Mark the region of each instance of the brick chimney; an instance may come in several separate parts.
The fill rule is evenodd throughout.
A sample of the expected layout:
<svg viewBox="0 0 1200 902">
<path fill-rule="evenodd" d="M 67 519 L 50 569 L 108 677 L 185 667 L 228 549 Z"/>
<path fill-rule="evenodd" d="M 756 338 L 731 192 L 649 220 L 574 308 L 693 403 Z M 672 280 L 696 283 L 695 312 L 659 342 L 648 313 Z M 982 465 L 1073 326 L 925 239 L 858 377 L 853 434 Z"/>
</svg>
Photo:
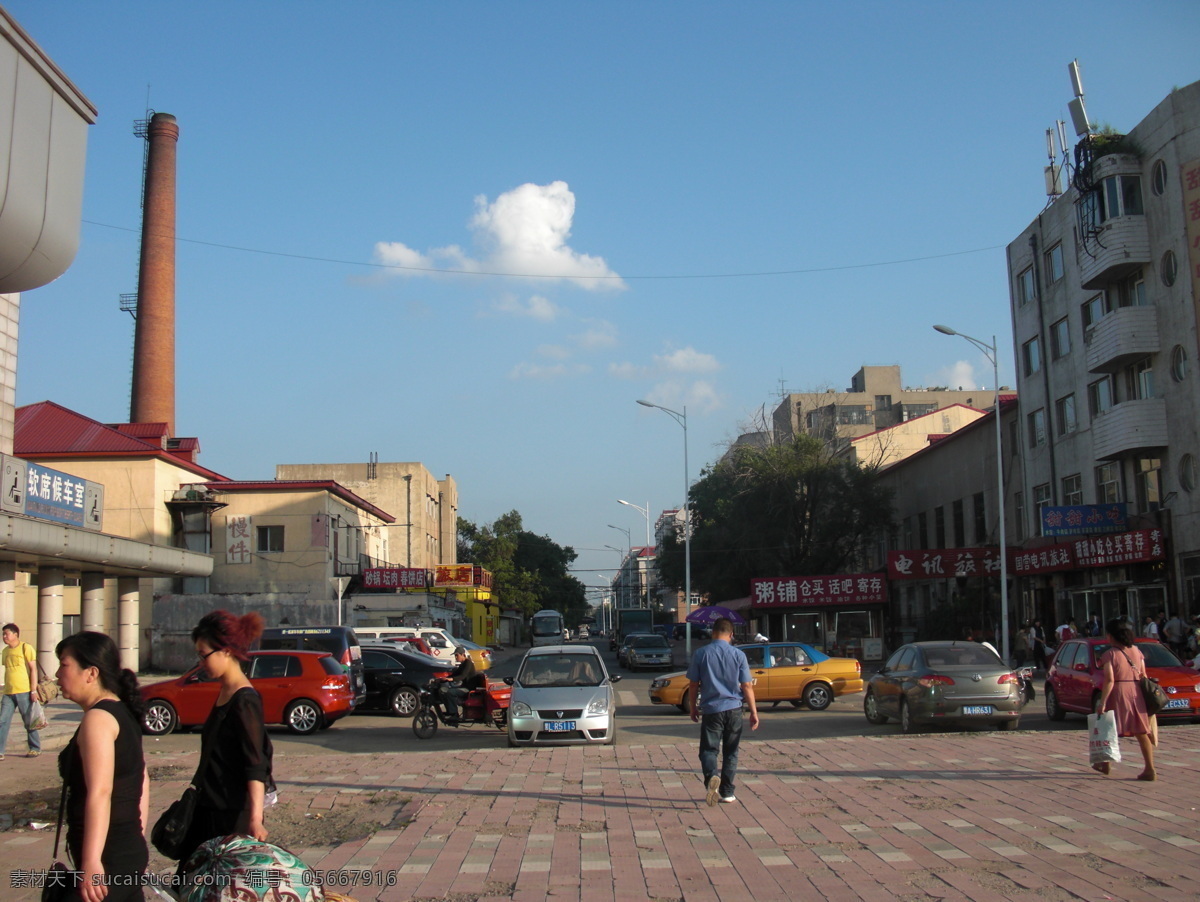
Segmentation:
<svg viewBox="0 0 1200 902">
<path fill-rule="evenodd" d="M 143 222 L 139 271 L 130 418 L 132 423 L 166 422 L 169 436 L 175 436 L 175 241 L 176 219 L 176 152 L 179 130 L 174 115 L 156 112 L 150 121 L 147 132 L 148 147 L 143 202 Z"/>
</svg>

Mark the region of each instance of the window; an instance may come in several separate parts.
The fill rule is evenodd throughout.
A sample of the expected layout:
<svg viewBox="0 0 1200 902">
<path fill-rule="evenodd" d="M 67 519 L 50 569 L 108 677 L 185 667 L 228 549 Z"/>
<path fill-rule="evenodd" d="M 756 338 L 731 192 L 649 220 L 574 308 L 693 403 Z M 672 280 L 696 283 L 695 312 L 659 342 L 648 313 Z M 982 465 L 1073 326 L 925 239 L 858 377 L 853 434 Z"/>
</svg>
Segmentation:
<svg viewBox="0 0 1200 902">
<path fill-rule="evenodd" d="M 1172 250 L 1167 249 L 1161 257 L 1160 268 L 1160 278 L 1165 287 L 1172 287 L 1176 280 L 1178 273 L 1178 267 L 1176 258 Z"/>
<path fill-rule="evenodd" d="M 1085 234 L 1094 234 L 1106 220 L 1118 216 L 1142 215 L 1144 211 L 1140 183 L 1140 175 L 1119 175 L 1104 179 L 1098 186 L 1081 197 L 1077 206 L 1080 225 Z"/>
<path fill-rule="evenodd" d="M 276 553 L 284 551 L 284 526 L 257 526 L 257 553 Z"/>
<path fill-rule="evenodd" d="M 1045 410 L 1040 408 L 1032 412 L 1027 417 L 1029 447 L 1034 448 L 1044 445 L 1046 441 L 1045 426 Z"/>
<path fill-rule="evenodd" d="M 1095 475 L 1097 496 L 1095 501 L 1099 504 L 1117 503 L 1121 501 L 1121 494 L 1119 465 L 1115 463 L 1109 463 L 1095 468 Z"/>
<path fill-rule="evenodd" d="M 1051 494 L 1049 482 L 1033 487 L 1033 501 L 1035 520 L 1038 526 L 1037 532 L 1041 535 L 1042 517 L 1042 509 L 1051 505 Z"/>
<path fill-rule="evenodd" d="M 1056 322 L 1051 327 L 1051 343 L 1053 359 L 1058 359 L 1068 354 L 1071 348 L 1068 319 L 1064 317 Z"/>
<path fill-rule="evenodd" d="M 1064 274 L 1064 268 L 1062 246 L 1061 241 L 1049 249 L 1045 254 L 1045 268 L 1049 282 L 1053 283 L 1061 280 Z"/>
<path fill-rule="evenodd" d="M 986 541 L 987 535 L 986 513 L 983 493 L 976 493 L 973 497 L 974 516 L 975 544 L 980 545 Z"/>
<path fill-rule="evenodd" d="M 1145 306 L 1147 302 L 1145 283 L 1143 272 L 1139 270 L 1129 276 L 1117 282 L 1109 288 L 1110 296 L 1110 309 L 1125 307 Z"/>
<path fill-rule="evenodd" d="M 952 511 L 953 520 L 954 540 L 955 547 L 966 547 L 966 536 L 964 503 L 961 498 L 953 502 Z"/>
<path fill-rule="evenodd" d="M 1194 491 L 1197 482 L 1195 461 L 1191 454 L 1185 454 L 1180 458 L 1179 465 L 1179 480 L 1182 488 L 1189 493 Z"/>
<path fill-rule="evenodd" d="M 918 537 L 919 547 L 922 549 L 928 549 L 927 515 L 924 511 L 918 514 Z"/>
<path fill-rule="evenodd" d="M 1167 168 L 1165 162 L 1161 159 L 1155 162 L 1152 172 L 1152 191 L 1155 196 L 1162 196 L 1166 190 L 1167 172 Z"/>
<path fill-rule="evenodd" d="M 1109 312 L 1105 296 L 1101 294 L 1093 297 L 1083 304 L 1081 307 L 1083 325 L 1085 330 L 1091 327 Z"/>
<path fill-rule="evenodd" d="M 902 404 L 901 419 L 902 422 L 907 422 L 912 419 L 934 412 L 938 409 L 938 404 L 918 404 L 911 403 L 907 404 Z"/>
<path fill-rule="evenodd" d="M 1017 282 L 1017 296 L 1018 306 L 1022 307 L 1028 304 L 1034 298 L 1035 294 L 1033 269 L 1030 267 L 1020 273 Z"/>
<path fill-rule="evenodd" d="M 1112 407 L 1112 393 L 1111 378 L 1107 376 L 1088 385 L 1089 406 L 1089 413 L 1093 418 L 1106 412 Z"/>
<path fill-rule="evenodd" d="M 1134 400 L 1154 398 L 1154 388 L 1153 371 L 1150 358 L 1148 357 L 1129 365 L 1125 370 L 1125 387 L 1127 400 Z"/>
<path fill-rule="evenodd" d="M 837 424 L 842 425 L 873 425 L 874 421 L 870 410 L 864 405 L 837 405 L 836 410 Z"/>
<path fill-rule="evenodd" d="M 1039 339 L 1035 337 L 1027 342 L 1022 347 L 1022 356 L 1024 372 L 1024 376 L 1030 376 L 1039 372 L 1041 367 Z"/>
<path fill-rule="evenodd" d="M 935 535 L 936 543 L 934 547 L 941 549 L 947 547 L 946 538 L 946 527 L 944 507 L 939 505 L 935 510 Z"/>
<path fill-rule="evenodd" d="M 1142 458 L 1137 461 L 1138 495 L 1139 510 L 1150 511 L 1156 510 L 1160 507 L 1162 497 L 1161 484 L 1161 460 L 1156 458 Z"/>
<path fill-rule="evenodd" d="M 892 403 L 892 395 L 875 395 L 875 410 L 878 411 L 890 410 Z"/>
<path fill-rule="evenodd" d="M 1081 474 L 1076 474 L 1062 478 L 1062 501 L 1063 505 L 1080 505 L 1083 503 Z"/>
<path fill-rule="evenodd" d="M 1016 542 L 1022 542 L 1025 536 L 1024 505 L 1023 493 L 1017 492 L 1014 497 L 1014 528 Z"/>
<path fill-rule="evenodd" d="M 905 549 L 910 549 L 914 547 L 913 525 L 913 518 L 910 516 L 903 519 L 903 543 L 902 547 Z"/>
<path fill-rule="evenodd" d="M 1075 395 L 1072 393 L 1056 401 L 1056 418 L 1058 435 L 1061 436 L 1076 432 L 1077 426 L 1075 399 Z"/>
<path fill-rule="evenodd" d="M 1173 379 L 1177 382 L 1183 382 L 1187 376 L 1188 368 L 1188 360 L 1186 351 L 1182 345 L 1176 345 L 1171 352 L 1171 374 Z"/>
</svg>

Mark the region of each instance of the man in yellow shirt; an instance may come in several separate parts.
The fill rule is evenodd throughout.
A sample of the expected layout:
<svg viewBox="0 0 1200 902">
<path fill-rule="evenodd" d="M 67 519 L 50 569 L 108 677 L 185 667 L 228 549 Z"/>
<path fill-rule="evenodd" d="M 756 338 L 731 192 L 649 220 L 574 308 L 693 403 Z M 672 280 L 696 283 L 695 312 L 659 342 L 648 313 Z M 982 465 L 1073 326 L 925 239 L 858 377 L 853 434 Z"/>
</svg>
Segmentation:
<svg viewBox="0 0 1200 902">
<path fill-rule="evenodd" d="M 26 724 L 32 699 L 32 689 L 36 684 L 36 656 L 32 646 L 20 640 L 20 629 L 15 623 L 5 624 L 2 631 L 4 648 L 2 654 L 4 674 L 4 694 L 0 702 L 0 759 L 3 759 L 12 718 L 15 710 L 21 711 L 22 722 Z M 39 731 L 27 731 L 29 757 L 37 757 L 41 751 Z"/>
</svg>

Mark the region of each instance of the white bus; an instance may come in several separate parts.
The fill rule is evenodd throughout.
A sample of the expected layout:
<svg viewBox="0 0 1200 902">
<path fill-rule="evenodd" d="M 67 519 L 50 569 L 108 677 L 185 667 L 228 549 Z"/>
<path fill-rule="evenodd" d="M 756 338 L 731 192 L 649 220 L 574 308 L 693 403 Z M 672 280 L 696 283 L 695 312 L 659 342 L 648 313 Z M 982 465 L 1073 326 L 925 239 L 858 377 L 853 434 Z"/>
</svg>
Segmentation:
<svg viewBox="0 0 1200 902">
<path fill-rule="evenodd" d="M 564 626 L 563 617 L 560 612 L 548 609 L 539 611 L 531 617 L 531 643 L 533 647 L 548 645 L 563 645 L 563 634 Z"/>
</svg>

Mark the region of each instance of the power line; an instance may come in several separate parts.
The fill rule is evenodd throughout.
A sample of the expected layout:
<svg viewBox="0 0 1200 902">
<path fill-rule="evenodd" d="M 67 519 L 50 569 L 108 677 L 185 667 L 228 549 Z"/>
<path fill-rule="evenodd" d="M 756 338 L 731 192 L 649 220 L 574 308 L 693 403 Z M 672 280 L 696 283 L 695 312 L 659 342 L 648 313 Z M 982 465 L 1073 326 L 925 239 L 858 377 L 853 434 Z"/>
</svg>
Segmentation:
<svg viewBox="0 0 1200 902">
<path fill-rule="evenodd" d="M 339 265 L 447 276 L 475 276 L 508 278 L 585 281 L 631 281 L 729 279 L 813 274 L 889 266 L 957 257 L 1003 249 L 1004 244 L 959 251 L 890 260 L 807 268 L 718 273 L 649 274 L 633 275 L 591 275 L 530 273 L 478 270 L 461 270 L 358 261 L 260 249 L 176 236 L 178 242 L 255 254 Z M 104 228 L 135 233 L 141 230 L 83 219 L 84 223 Z"/>
</svg>

